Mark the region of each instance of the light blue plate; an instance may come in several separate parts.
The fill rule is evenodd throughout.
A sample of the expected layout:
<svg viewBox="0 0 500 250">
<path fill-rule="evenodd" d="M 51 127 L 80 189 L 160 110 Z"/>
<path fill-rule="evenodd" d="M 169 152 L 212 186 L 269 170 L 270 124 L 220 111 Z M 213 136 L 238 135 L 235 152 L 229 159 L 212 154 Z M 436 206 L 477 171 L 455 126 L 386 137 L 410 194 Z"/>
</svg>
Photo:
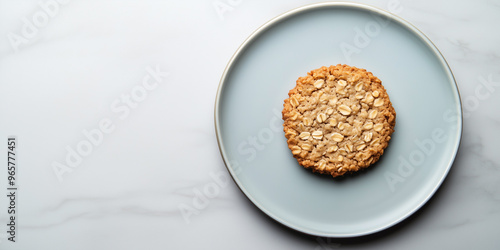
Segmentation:
<svg viewBox="0 0 500 250">
<path fill-rule="evenodd" d="M 369 234 L 385 229 L 403 220 L 420 208 L 436 191 L 446 176 L 453 162 L 460 143 L 462 127 L 462 112 L 459 94 L 453 75 L 444 58 L 428 38 L 413 26 L 400 18 L 382 10 L 358 4 L 336 2 L 310 5 L 293 10 L 275 18 L 254 32 L 235 53 L 223 74 L 218 91 L 215 108 L 215 126 L 221 154 L 231 175 L 244 194 L 262 211 L 277 221 L 291 228 L 312 235 L 331 237 L 351 237 Z M 395 132 L 389 145 L 380 161 L 369 169 L 357 175 L 339 179 L 314 174 L 298 165 L 288 148 L 282 128 L 281 111 L 289 90 L 295 86 L 296 79 L 314 68 L 342 63 L 366 69 L 382 80 L 397 113 Z"/>
</svg>

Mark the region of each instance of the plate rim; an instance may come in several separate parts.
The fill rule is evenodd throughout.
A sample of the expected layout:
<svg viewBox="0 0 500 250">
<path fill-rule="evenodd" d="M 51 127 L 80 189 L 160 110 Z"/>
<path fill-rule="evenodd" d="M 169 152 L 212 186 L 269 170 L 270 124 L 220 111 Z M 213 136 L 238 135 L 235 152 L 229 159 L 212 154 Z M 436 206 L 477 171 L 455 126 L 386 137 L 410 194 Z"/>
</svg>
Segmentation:
<svg viewBox="0 0 500 250">
<path fill-rule="evenodd" d="M 283 225 L 293 230 L 309 235 L 322 237 L 349 238 L 358 237 L 373 234 L 387 229 L 405 220 L 423 207 L 434 195 L 446 178 L 456 158 L 462 141 L 463 131 L 463 109 L 460 91 L 451 68 L 443 55 L 432 41 L 421 31 L 411 23 L 393 13 L 380 8 L 365 4 L 348 2 L 320 2 L 301 6 L 282 13 L 266 22 L 250 34 L 237 49 L 230 59 L 226 66 L 220 79 L 216 94 L 214 109 L 214 121 L 216 137 L 220 153 L 225 166 L 236 185 L 248 200 L 266 215 Z M 280 218 L 266 209 L 265 207 L 248 194 L 244 186 L 241 184 L 232 168 L 228 167 L 229 161 L 222 142 L 219 121 L 219 116 L 221 95 L 227 75 L 231 70 L 235 62 L 246 48 L 250 44 L 265 31 L 276 24 L 302 12 L 324 8 L 326 7 L 348 7 L 356 9 L 376 13 L 388 17 L 392 21 L 396 22 L 421 39 L 440 61 L 445 68 L 449 78 L 454 84 L 454 89 L 458 98 L 457 106 L 459 110 L 457 122 L 457 142 L 454 148 L 452 157 L 441 177 L 431 192 L 416 206 L 398 219 L 384 225 L 371 230 L 367 230 L 356 233 L 322 233 L 299 226 Z"/>
</svg>

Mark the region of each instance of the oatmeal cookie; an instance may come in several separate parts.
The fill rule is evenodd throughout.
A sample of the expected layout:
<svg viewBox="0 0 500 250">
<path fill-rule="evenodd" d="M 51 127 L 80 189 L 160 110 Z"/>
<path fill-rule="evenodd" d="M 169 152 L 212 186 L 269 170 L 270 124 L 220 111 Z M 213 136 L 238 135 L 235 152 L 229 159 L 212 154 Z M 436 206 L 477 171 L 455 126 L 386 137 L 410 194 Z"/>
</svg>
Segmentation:
<svg viewBox="0 0 500 250">
<path fill-rule="evenodd" d="M 367 167 L 379 160 L 390 140 L 394 130 L 396 114 L 386 91 L 377 77 L 363 69 L 341 64 L 335 66 L 323 67 L 310 71 L 306 77 L 299 77 L 294 88 L 289 91 L 289 98 L 285 99 L 282 114 L 284 122 L 284 130 L 288 146 L 300 165 L 304 167 L 323 174 L 329 174 L 334 177 L 357 171 Z"/>
</svg>

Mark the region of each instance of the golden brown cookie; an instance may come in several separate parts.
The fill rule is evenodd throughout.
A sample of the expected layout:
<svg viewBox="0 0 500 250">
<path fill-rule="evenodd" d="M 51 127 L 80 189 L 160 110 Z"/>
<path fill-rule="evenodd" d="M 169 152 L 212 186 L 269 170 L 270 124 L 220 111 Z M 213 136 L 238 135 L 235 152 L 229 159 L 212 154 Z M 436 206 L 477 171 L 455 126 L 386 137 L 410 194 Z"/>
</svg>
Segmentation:
<svg viewBox="0 0 500 250">
<path fill-rule="evenodd" d="M 390 101 L 389 97 L 380 80 L 364 69 L 339 64 L 335 66 L 325 67 L 310 71 L 306 77 L 299 77 L 294 88 L 289 91 L 289 98 L 285 99 L 282 113 L 284 122 L 284 130 L 288 145 L 299 164 L 316 172 L 330 174 L 334 177 L 339 176 L 365 168 L 378 161 L 387 146 L 394 130 L 396 113 Z"/>
</svg>

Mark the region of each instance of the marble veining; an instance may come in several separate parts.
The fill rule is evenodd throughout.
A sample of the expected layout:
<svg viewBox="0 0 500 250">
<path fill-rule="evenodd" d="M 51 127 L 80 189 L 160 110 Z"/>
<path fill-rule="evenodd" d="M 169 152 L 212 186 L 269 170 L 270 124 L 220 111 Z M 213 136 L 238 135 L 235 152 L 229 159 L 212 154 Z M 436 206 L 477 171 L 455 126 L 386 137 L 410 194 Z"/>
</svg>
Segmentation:
<svg viewBox="0 0 500 250">
<path fill-rule="evenodd" d="M 392 0 L 358 1 L 388 10 L 391 3 L 397 2 L 403 7 L 398 15 L 412 23 L 433 41 L 450 64 L 460 90 L 465 112 L 463 138 L 459 153 L 448 177 L 434 197 L 414 216 L 392 228 L 376 235 L 353 239 L 328 239 L 303 235 L 288 229 L 269 219 L 247 200 L 229 176 L 218 151 L 213 122 L 213 108 L 216 90 L 222 73 L 233 52 L 247 36 L 266 21 L 292 8 L 312 3 L 308 1 L 231 1 L 227 0 L 201 1 L 78 1 L 48 0 L 19 2 L 0 0 L 0 114 L 4 122 L 0 124 L 0 141 L 15 134 L 19 141 L 19 190 L 17 240 L 13 243 L 6 232 L 8 202 L 5 195 L 0 196 L 0 249 L 313 249 L 472 249 L 499 249 L 498 226 L 500 222 L 500 157 L 498 153 L 500 137 L 500 34 L 497 27 L 500 22 L 500 2 L 491 0 L 472 1 L 396 1 Z M 50 162 L 64 160 L 67 146 L 75 146 L 85 138 L 80 131 L 91 129 L 104 114 L 114 118 L 109 105 L 123 94 L 130 94 L 127 105 L 133 110 L 128 118 L 117 125 L 119 129 L 106 135 L 101 145 L 95 147 L 77 168 L 70 169 L 72 176 L 59 183 Z M 167 84 L 146 93 L 139 88 L 146 67 L 157 65 L 170 72 Z M 4 166 L 0 171 L 0 187 L 7 187 Z"/>
</svg>

